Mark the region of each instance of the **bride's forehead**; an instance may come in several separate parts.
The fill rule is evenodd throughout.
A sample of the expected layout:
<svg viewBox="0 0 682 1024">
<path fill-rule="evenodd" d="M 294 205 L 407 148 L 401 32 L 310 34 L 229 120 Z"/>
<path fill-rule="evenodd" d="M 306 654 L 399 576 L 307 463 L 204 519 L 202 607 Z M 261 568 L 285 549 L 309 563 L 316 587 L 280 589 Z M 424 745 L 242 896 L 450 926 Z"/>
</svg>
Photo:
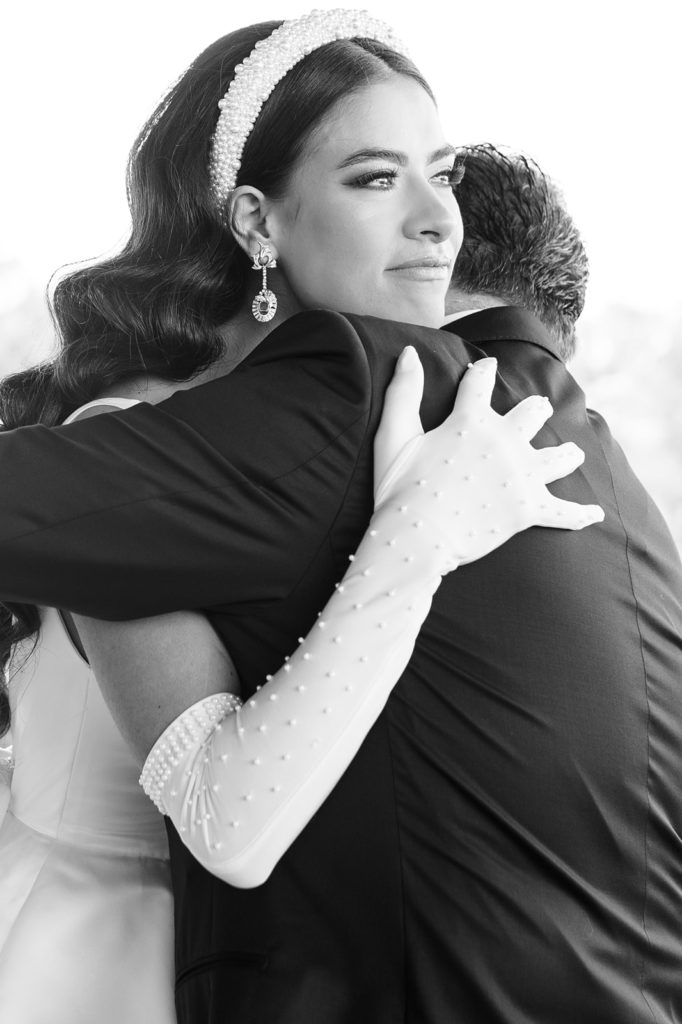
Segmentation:
<svg viewBox="0 0 682 1024">
<path fill-rule="evenodd" d="M 309 152 L 331 157 L 339 154 L 342 158 L 351 151 L 370 149 L 396 150 L 418 153 L 421 149 L 430 152 L 443 142 L 443 132 L 435 102 L 420 84 L 404 76 L 394 75 L 389 78 L 371 83 L 338 102 L 325 116 L 313 134 Z"/>
</svg>

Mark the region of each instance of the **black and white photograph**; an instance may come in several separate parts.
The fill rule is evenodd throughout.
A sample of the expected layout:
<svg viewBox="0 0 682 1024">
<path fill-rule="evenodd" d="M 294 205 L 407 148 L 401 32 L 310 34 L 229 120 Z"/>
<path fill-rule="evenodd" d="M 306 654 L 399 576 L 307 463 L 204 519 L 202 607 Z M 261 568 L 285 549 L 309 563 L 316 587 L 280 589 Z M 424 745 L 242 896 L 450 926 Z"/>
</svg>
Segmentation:
<svg viewBox="0 0 682 1024">
<path fill-rule="evenodd" d="M 0 313 L 0 1020 L 17 1024 L 682 1024 L 682 230 L 679 30 L 667 0 L 483 3 L 270 4 L 244 9 L 211 0 L 122 0 L 110 8 L 66 0 L 15 6 L 3 16 Z"/>
</svg>

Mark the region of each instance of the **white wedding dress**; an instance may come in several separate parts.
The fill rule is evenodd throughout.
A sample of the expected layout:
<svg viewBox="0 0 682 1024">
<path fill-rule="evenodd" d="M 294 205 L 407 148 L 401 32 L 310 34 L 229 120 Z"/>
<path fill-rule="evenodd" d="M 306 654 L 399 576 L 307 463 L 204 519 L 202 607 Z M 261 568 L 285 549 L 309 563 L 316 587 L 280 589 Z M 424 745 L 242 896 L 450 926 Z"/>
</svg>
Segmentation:
<svg viewBox="0 0 682 1024">
<path fill-rule="evenodd" d="M 7 795 L 7 771 L 0 774 L 0 880 L 0 1020 L 9 1024 L 174 1024 L 172 910 L 167 844 L 163 819 L 138 786 L 139 768 L 111 718 L 90 668 L 75 649 L 57 611 L 45 609 L 37 647 L 21 664 L 22 652 L 14 659 L 20 666 L 10 680 L 14 769 Z M 10 800 L 2 818 L 2 805 Z"/>
</svg>

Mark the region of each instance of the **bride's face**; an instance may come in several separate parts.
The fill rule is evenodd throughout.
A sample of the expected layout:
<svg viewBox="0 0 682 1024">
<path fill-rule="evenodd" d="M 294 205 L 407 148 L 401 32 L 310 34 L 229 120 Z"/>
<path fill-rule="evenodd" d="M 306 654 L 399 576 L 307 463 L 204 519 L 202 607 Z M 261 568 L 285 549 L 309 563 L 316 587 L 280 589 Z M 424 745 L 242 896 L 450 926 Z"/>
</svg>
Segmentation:
<svg viewBox="0 0 682 1024">
<path fill-rule="evenodd" d="M 441 326 L 444 314 L 444 302 L 454 262 L 462 240 L 461 218 L 449 181 L 454 159 L 452 147 L 445 140 L 434 103 L 418 83 L 404 76 L 395 75 L 370 85 L 336 106 L 310 138 L 293 174 L 285 197 L 271 204 L 267 224 L 278 255 L 278 267 L 294 305 L 368 315 L 428 326 Z M 278 278 L 273 276 L 271 287 L 277 287 Z"/>
</svg>

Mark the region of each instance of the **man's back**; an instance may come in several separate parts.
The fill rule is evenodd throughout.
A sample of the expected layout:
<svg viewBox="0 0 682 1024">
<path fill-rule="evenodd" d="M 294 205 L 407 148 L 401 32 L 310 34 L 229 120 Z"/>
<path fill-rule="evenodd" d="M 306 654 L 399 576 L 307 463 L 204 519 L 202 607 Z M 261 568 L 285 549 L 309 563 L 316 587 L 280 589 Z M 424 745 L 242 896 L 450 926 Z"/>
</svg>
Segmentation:
<svg viewBox="0 0 682 1024">
<path fill-rule="evenodd" d="M 682 572 L 667 529 L 599 417 L 586 411 L 582 394 L 558 358 L 541 345 L 513 337 L 543 339 L 539 321 L 501 308 L 452 325 L 499 359 L 501 380 L 494 397 L 501 412 L 529 393 L 547 393 L 557 412 L 536 440 L 540 446 L 572 439 L 587 452 L 584 468 L 554 486 L 560 496 L 605 506 L 607 522 L 584 532 L 528 530 L 480 562 L 461 568 L 442 582 L 409 664 L 382 716 L 338 786 L 262 888 L 239 893 L 201 872 L 174 839 L 183 983 L 178 991 L 181 1020 L 220 1020 L 235 993 L 248 991 L 249 1007 L 284 1024 L 322 1020 L 327 1024 L 448 1024 L 455 1019 L 471 1024 L 672 1022 L 682 1014 L 680 913 L 682 909 L 682 819 L 677 781 L 682 773 L 682 725 L 677 688 L 682 636 Z M 271 638 L 293 645 L 305 609 L 312 619 L 357 542 L 370 511 L 372 417 L 340 510 L 325 543 L 286 598 L 219 625 L 244 677 L 256 682 Z M 425 366 L 427 387 L 422 413 L 426 429 L 444 418 L 453 386 L 472 352 L 457 338 L 350 317 L 368 356 L 374 399 L 379 399 L 402 344 L 415 342 Z M 245 967 L 219 954 L 209 979 L 191 968 L 204 958 L 209 933 L 215 950 L 257 954 L 252 981 L 244 988 Z"/>
<path fill-rule="evenodd" d="M 584 409 L 582 394 L 560 362 L 535 345 L 513 341 L 539 325 L 520 311 L 489 310 L 453 326 L 467 339 L 500 338 L 481 347 L 498 358 L 501 377 L 520 392 L 543 390 L 556 412 L 535 442 L 544 445 L 572 439 L 586 451 L 585 467 L 551 488 L 562 496 L 603 505 L 606 522 L 581 534 L 528 530 L 481 562 L 463 568 L 444 581 L 418 642 L 416 654 L 388 709 L 388 717 L 407 743 L 393 746 L 412 820 L 421 824 L 401 845 L 415 880 L 411 905 L 423 928 L 417 944 L 418 986 L 424 996 L 451 972 L 438 1021 L 448 1020 L 446 1006 L 458 1008 L 462 1020 L 582 1022 L 673 1021 L 682 1015 L 682 843 L 682 805 L 678 784 L 682 763 L 682 718 L 678 686 L 682 654 L 682 576 L 676 551 L 658 511 L 634 477 L 600 417 Z M 450 923 L 432 943 L 434 914 Z M 423 770 L 414 772 L 414 751 L 420 752 Z"/>
</svg>

